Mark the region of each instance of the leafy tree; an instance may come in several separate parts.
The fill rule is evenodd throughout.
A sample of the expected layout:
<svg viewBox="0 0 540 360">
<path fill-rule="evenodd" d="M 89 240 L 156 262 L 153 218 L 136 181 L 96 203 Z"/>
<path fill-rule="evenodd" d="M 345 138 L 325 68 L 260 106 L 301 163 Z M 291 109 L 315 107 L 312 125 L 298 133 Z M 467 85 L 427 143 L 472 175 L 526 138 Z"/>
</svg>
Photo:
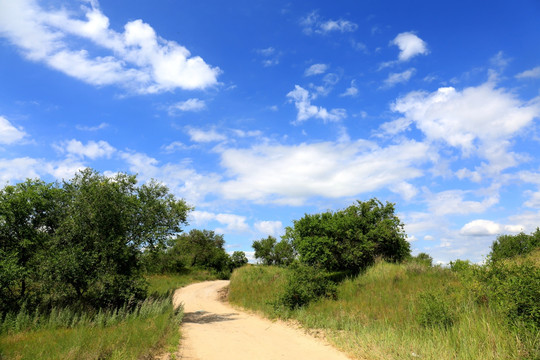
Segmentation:
<svg viewBox="0 0 540 360">
<path fill-rule="evenodd" d="M 528 235 L 522 232 L 515 235 L 499 235 L 492 245 L 492 250 L 488 257 L 493 261 L 497 261 L 499 260 L 513 257 L 517 255 L 524 255 L 529 253 L 535 249 L 540 248 L 540 228 L 537 228 L 535 232 Z"/>
<path fill-rule="evenodd" d="M 229 268 L 230 263 L 229 255 L 225 252 L 223 235 L 217 234 L 213 231 L 192 229 L 188 234 L 182 234 L 177 237 L 170 251 L 175 251 L 183 257 L 183 261 L 187 266 L 211 269 L 218 271 L 223 271 Z"/>
<path fill-rule="evenodd" d="M 7 186 L 0 191 L 0 312 L 16 308 L 18 304 L 31 301 L 36 297 L 40 287 L 41 259 L 48 247 L 51 237 L 58 227 L 59 222 L 58 209 L 61 202 L 61 194 L 57 184 L 47 184 L 38 180 L 27 180 L 26 182 Z"/>
<path fill-rule="evenodd" d="M 279 243 L 273 236 L 269 236 L 258 241 L 254 241 L 252 245 L 255 251 L 254 258 L 261 259 L 264 265 L 282 265 L 286 266 L 292 263 L 295 257 L 295 253 L 291 243 L 284 237 Z"/>
<path fill-rule="evenodd" d="M 414 262 L 421 263 L 419 264 L 424 264 L 431 267 L 433 264 L 433 259 L 429 254 L 422 252 L 417 255 L 412 257 L 411 260 Z"/>
<path fill-rule="evenodd" d="M 87 168 L 79 173 L 71 180 L 56 185 L 32 180 L 13 186 L 6 186 L 0 193 L 0 287 L 3 304 L 11 300 L 10 307 L 30 301 L 43 304 L 71 304 L 86 307 L 103 307 L 120 305 L 131 299 L 137 299 L 145 295 L 145 282 L 141 273 L 140 256 L 143 249 L 153 250 L 166 247 L 171 235 L 180 232 L 190 208 L 183 200 L 176 200 L 166 187 L 153 181 L 137 187 L 136 176 L 123 174 L 107 177 Z"/>
<path fill-rule="evenodd" d="M 387 202 L 386 205 L 376 199 L 372 199 L 365 202 L 360 201 L 344 210 L 311 215 L 306 214 L 302 219 L 294 221 L 294 227 L 286 229 L 287 233 L 300 257 L 300 261 L 310 265 L 321 267 L 329 271 L 342 270 L 357 272 L 373 263 L 376 257 L 381 257 L 389 261 L 401 261 L 410 256 L 410 246 L 406 240 L 403 225 L 399 219 L 394 213 L 394 205 Z"/>
<path fill-rule="evenodd" d="M 231 265 L 233 269 L 241 267 L 248 263 L 248 259 L 243 251 L 235 251 L 231 256 Z"/>
</svg>

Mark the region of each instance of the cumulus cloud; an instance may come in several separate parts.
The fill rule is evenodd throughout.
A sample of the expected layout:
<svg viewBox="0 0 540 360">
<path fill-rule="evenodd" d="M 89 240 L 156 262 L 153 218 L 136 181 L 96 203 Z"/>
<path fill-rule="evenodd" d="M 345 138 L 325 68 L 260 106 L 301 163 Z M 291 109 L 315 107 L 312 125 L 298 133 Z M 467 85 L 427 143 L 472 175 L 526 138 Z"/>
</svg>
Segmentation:
<svg viewBox="0 0 540 360">
<path fill-rule="evenodd" d="M 65 142 L 57 148 L 68 153 L 69 155 L 73 155 L 81 157 L 86 157 L 91 159 L 95 159 L 103 157 L 110 158 L 112 154 L 116 152 L 115 148 L 105 141 L 90 141 L 85 145 L 81 142 L 77 140 L 73 139 L 72 140 Z"/>
<path fill-rule="evenodd" d="M 407 61 L 414 57 L 418 55 L 425 55 L 429 53 L 426 43 L 415 34 L 411 32 L 404 32 L 397 35 L 391 43 L 392 44 L 398 46 L 400 50 L 399 56 L 398 57 L 399 61 Z"/>
<path fill-rule="evenodd" d="M 488 220 L 478 219 L 480 220 L 475 220 L 468 223 L 463 226 L 460 231 L 460 234 L 468 236 L 491 236 L 496 235 L 501 233 L 502 227 L 498 224 L 492 221 Z"/>
<path fill-rule="evenodd" d="M 392 110 L 404 115 L 402 122 L 404 128 L 408 127 L 407 122 L 414 123 L 418 129 L 422 131 L 429 141 L 440 142 L 459 149 L 465 157 L 476 154 L 490 162 L 476 170 L 489 175 L 495 175 L 507 168 L 517 165 L 521 159 L 519 155 L 509 151 L 511 144 L 510 139 L 540 116 L 540 105 L 538 101 L 525 102 L 518 99 L 516 95 L 504 89 L 497 88 L 491 81 L 476 87 L 469 87 L 459 91 L 452 87 L 440 88 L 432 93 L 417 91 L 412 92 L 398 99 L 392 106 Z"/>
<path fill-rule="evenodd" d="M 311 76 L 325 73 L 328 69 L 328 65 L 327 64 L 323 64 L 319 63 L 318 64 L 314 64 L 305 70 L 304 75 L 307 76 Z"/>
<path fill-rule="evenodd" d="M 325 108 L 316 106 L 310 103 L 313 98 L 307 90 L 298 85 L 295 85 L 295 89 L 288 93 L 287 96 L 295 105 L 297 109 L 297 117 L 296 122 L 300 123 L 311 118 L 318 118 L 326 122 L 329 121 L 338 121 L 346 117 L 346 111 L 343 109 L 333 109 L 329 111 Z"/>
<path fill-rule="evenodd" d="M 524 71 L 516 75 L 515 77 L 519 79 L 524 79 L 528 78 L 535 79 L 540 78 L 540 66 L 538 66 L 534 68 L 529 70 Z"/>
<path fill-rule="evenodd" d="M 190 137 L 191 141 L 205 143 L 210 142 L 223 141 L 228 138 L 224 135 L 219 133 L 213 128 L 207 131 L 200 129 L 192 128 L 188 128 L 187 131 Z"/>
<path fill-rule="evenodd" d="M 79 8 L 84 12 L 85 19 L 80 19 L 79 15 L 61 8 L 54 10 L 42 8 L 35 0 L 3 1 L 0 8 L 0 36 L 5 37 L 20 50 L 27 59 L 45 64 L 65 74 L 93 85 L 116 85 L 138 93 L 157 93 L 178 88 L 190 90 L 201 89 L 217 84 L 217 77 L 220 72 L 219 68 L 210 66 L 199 56 L 194 56 L 184 47 L 175 42 L 161 38 L 150 25 L 139 19 L 126 23 L 123 32 L 118 32 L 110 28 L 109 18 L 102 13 L 96 1 L 87 2 Z M 100 48 L 109 54 L 104 56 L 90 53 L 87 49 L 89 43 Z"/>
<path fill-rule="evenodd" d="M 41 164 L 39 160 L 27 157 L 22 158 L 6 159 L 0 159 L 0 183 L 6 183 L 11 181 L 24 180 L 27 178 L 38 178 L 41 170 Z"/>
<path fill-rule="evenodd" d="M 195 225 L 202 226 L 206 225 L 212 221 L 216 221 L 221 224 L 226 225 L 225 227 L 219 227 L 214 230 L 218 233 L 224 234 L 231 233 L 242 233 L 249 232 L 250 229 L 248 224 L 246 222 L 246 217 L 234 214 L 220 213 L 215 213 L 204 211 L 200 211 L 196 210 L 190 213 L 190 219 Z"/>
<path fill-rule="evenodd" d="M 390 73 L 387 79 L 384 80 L 384 85 L 383 87 L 389 88 L 394 86 L 400 83 L 405 83 L 409 81 L 416 71 L 416 69 L 412 68 L 399 73 Z"/>
<path fill-rule="evenodd" d="M 357 24 L 348 20 L 341 19 L 335 20 L 323 20 L 317 12 L 318 11 L 313 11 L 301 19 L 300 24 L 302 27 L 304 33 L 309 35 L 313 33 L 322 34 L 324 35 L 333 32 L 341 32 L 339 33 L 353 32 L 357 30 L 358 26 Z"/>
<path fill-rule="evenodd" d="M 181 112 L 196 112 L 204 110 L 206 107 L 206 103 L 202 100 L 196 98 L 192 98 L 187 100 L 173 104 L 173 105 L 169 106 L 168 111 L 169 115 L 173 116 Z"/>
<path fill-rule="evenodd" d="M 481 213 L 499 202 L 499 196 L 495 194 L 485 197 L 482 201 L 466 200 L 466 196 L 468 196 L 470 192 L 463 190 L 449 190 L 429 195 L 427 200 L 428 206 L 433 214 L 440 216 L 452 214 L 460 214 Z"/>
<path fill-rule="evenodd" d="M 0 144 L 9 145 L 16 143 L 23 139 L 27 134 L 22 128 L 18 128 L 12 125 L 10 121 L 9 121 L 4 117 L 0 115 Z"/>
<path fill-rule="evenodd" d="M 254 224 L 255 229 L 261 233 L 267 235 L 273 236 L 276 237 L 281 233 L 283 232 L 283 225 L 281 221 L 259 221 Z"/>
<path fill-rule="evenodd" d="M 314 196 L 333 198 L 352 196 L 373 191 L 421 176 L 423 172 L 416 165 L 427 161 L 425 154 L 428 148 L 425 144 L 409 141 L 383 148 L 371 142 L 364 141 L 335 143 L 329 142 L 289 146 L 276 144 L 259 145 L 244 149 L 223 149 L 221 155 L 221 164 L 231 178 L 221 183 L 223 197 L 233 199 L 246 199 L 261 203 L 270 202 L 285 204 L 301 204 L 307 199 Z"/>
</svg>

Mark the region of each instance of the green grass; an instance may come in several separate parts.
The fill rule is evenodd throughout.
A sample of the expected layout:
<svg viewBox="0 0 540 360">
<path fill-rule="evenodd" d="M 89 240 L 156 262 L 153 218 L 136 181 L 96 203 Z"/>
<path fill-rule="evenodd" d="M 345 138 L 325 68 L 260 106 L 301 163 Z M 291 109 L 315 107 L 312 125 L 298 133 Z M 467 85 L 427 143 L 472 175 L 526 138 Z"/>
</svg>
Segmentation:
<svg viewBox="0 0 540 360">
<path fill-rule="evenodd" d="M 521 359 L 527 355 L 527 344 L 522 344 L 516 335 L 505 324 L 502 316 L 487 306 L 478 305 L 457 278 L 450 270 L 437 267 L 431 268 L 412 263 L 399 265 L 380 262 L 356 278 L 347 279 L 338 285 L 338 300 L 321 299 L 305 307 L 293 311 L 276 308 L 273 304 L 283 292 L 288 270 L 274 267 L 245 267 L 238 270 L 231 276 L 230 301 L 236 305 L 262 313 L 269 317 L 294 318 L 307 328 L 324 330 L 330 342 L 357 359 Z M 450 305 L 454 324 L 447 327 L 427 327 L 421 325 L 421 294 L 433 293 Z"/>
<path fill-rule="evenodd" d="M 11 324 L 2 321 L 0 328 L 4 330 L 0 336 L 0 359 L 32 360 L 37 359 L 81 359 L 85 360 L 96 359 L 152 359 L 153 355 L 167 351 L 171 353 L 177 349 L 180 339 L 179 327 L 182 316 L 182 310 L 174 311 L 172 306 L 171 297 L 174 289 L 194 282 L 215 278 L 210 272 L 194 271 L 180 275 L 154 275 L 148 276 L 150 298 L 134 312 L 121 311 L 103 312 L 96 314 L 76 314 L 67 309 L 61 309 L 47 316 L 31 313 L 22 312 L 12 317 Z"/>
</svg>

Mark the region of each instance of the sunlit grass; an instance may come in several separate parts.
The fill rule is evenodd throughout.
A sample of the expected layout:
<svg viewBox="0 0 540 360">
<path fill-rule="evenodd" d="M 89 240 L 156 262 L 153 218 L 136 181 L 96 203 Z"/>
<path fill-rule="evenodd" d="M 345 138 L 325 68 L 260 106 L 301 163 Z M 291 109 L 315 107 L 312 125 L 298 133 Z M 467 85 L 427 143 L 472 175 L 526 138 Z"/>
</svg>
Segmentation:
<svg viewBox="0 0 540 360">
<path fill-rule="evenodd" d="M 182 275 L 154 275 L 148 276 L 150 298 L 134 310 L 120 309 L 112 311 L 103 311 L 96 314 L 77 314 L 68 309 L 58 309 L 47 315 L 42 315 L 25 311 L 15 315 L 0 324 L 2 331 L 0 338 L 0 359 L 84 359 L 150 359 L 153 355 L 167 351 L 172 353 L 177 349 L 180 338 L 179 328 L 182 316 L 182 308 L 174 312 L 171 299 L 174 289 L 199 281 L 216 278 L 208 272 L 193 271 Z"/>
<path fill-rule="evenodd" d="M 230 301 L 237 305 L 263 313 L 269 317 L 289 317 L 298 321 L 306 328 L 324 329 L 329 341 L 357 359 L 518 359 L 526 357 L 526 348 L 504 322 L 503 317 L 485 305 L 478 305 L 451 271 L 438 267 L 431 268 L 416 264 L 393 264 L 381 262 L 356 278 L 347 279 L 338 286 L 338 300 L 322 299 L 298 310 L 284 312 L 271 305 L 283 292 L 287 270 L 273 267 L 246 267 L 235 272 L 231 278 Z M 452 326 L 427 328 L 419 324 L 419 294 L 426 292 L 437 293 L 451 304 L 452 313 L 455 318 Z"/>
</svg>

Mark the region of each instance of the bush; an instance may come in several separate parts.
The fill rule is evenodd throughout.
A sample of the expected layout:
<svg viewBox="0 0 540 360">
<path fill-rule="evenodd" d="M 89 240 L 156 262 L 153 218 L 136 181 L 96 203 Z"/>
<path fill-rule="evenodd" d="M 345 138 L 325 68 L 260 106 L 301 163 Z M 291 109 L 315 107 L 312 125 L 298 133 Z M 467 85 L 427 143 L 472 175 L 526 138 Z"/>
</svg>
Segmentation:
<svg viewBox="0 0 540 360">
<path fill-rule="evenodd" d="M 418 300 L 419 311 L 418 314 L 418 320 L 421 326 L 432 328 L 438 327 L 445 328 L 451 327 L 454 323 L 455 319 L 455 314 L 451 309 L 449 302 L 442 293 L 428 292 L 424 292 L 419 295 Z"/>
<path fill-rule="evenodd" d="M 280 298 L 277 304 L 292 310 L 304 306 L 321 297 L 337 298 L 337 285 L 329 279 L 329 275 L 326 271 L 303 264 L 296 263 L 291 266 L 291 271 L 286 285 L 284 294 Z"/>
<path fill-rule="evenodd" d="M 488 295 L 493 303 L 506 315 L 511 324 L 515 325 L 520 323 L 540 329 L 540 268 L 535 266 L 531 261 L 525 261 L 521 263 L 510 263 L 500 262 L 492 263 L 483 274 L 483 281 L 485 284 Z"/>
<path fill-rule="evenodd" d="M 496 241 L 492 245 L 492 250 L 489 256 L 491 261 L 496 261 L 513 257 L 519 255 L 525 255 L 540 247 L 540 230 L 538 227 L 535 232 L 530 235 L 528 235 L 522 232 L 516 235 L 504 235 L 498 236 Z"/>
</svg>

